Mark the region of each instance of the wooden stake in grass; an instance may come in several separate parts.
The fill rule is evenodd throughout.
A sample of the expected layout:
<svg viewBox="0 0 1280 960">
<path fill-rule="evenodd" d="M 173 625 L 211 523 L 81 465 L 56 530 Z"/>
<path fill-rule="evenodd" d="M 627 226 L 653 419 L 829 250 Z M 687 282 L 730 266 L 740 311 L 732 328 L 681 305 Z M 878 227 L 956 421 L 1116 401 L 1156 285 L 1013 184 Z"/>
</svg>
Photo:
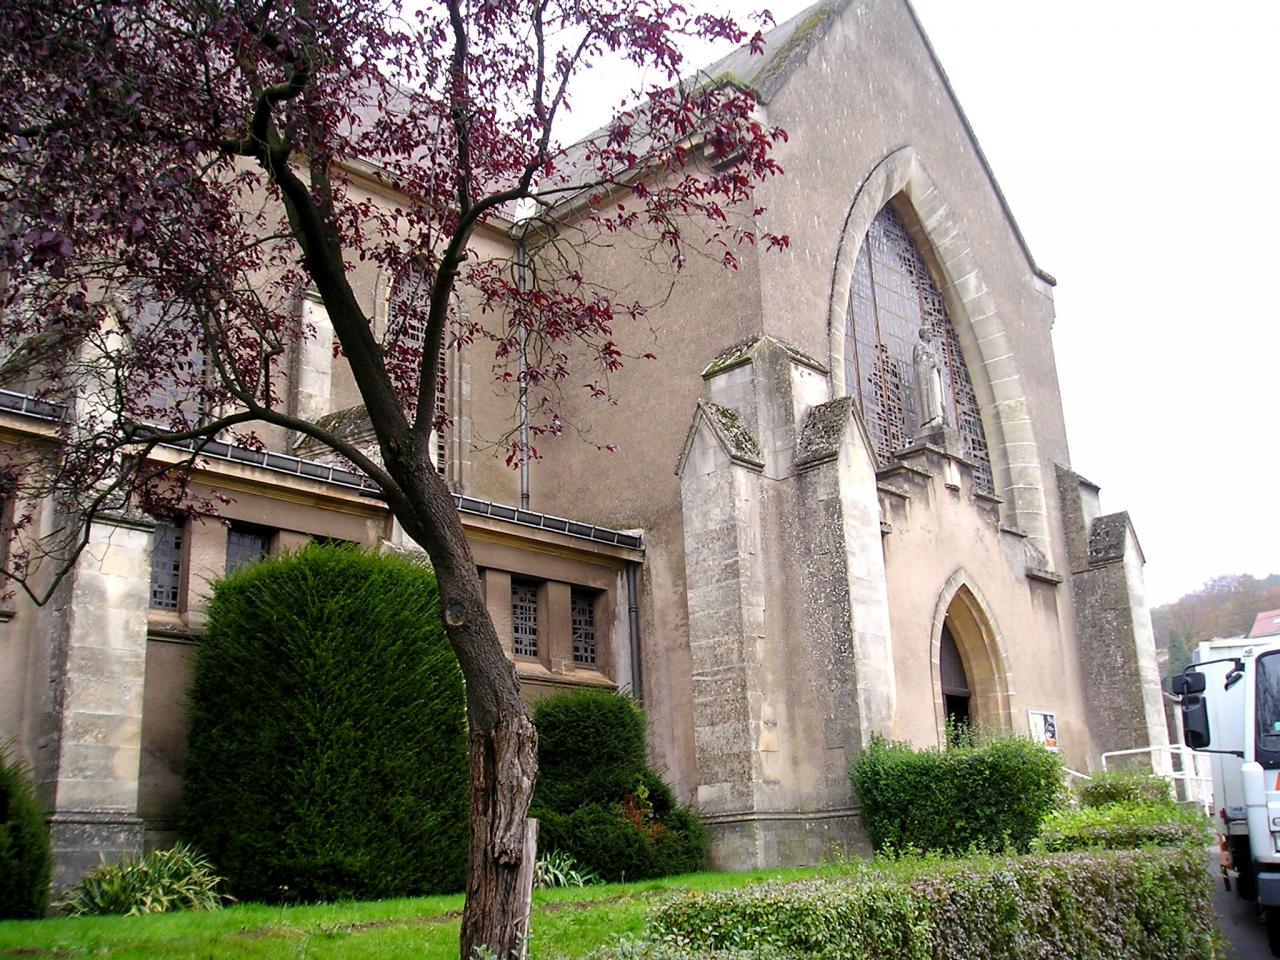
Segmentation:
<svg viewBox="0 0 1280 960">
<path fill-rule="evenodd" d="M 521 900 L 521 907 L 517 923 L 518 960 L 526 960 L 528 952 L 529 924 L 530 920 L 532 891 L 537 853 L 538 823 L 536 819 L 530 818 L 526 820 L 525 837 L 525 854 L 521 862 L 520 871 L 517 886 Z"/>
</svg>

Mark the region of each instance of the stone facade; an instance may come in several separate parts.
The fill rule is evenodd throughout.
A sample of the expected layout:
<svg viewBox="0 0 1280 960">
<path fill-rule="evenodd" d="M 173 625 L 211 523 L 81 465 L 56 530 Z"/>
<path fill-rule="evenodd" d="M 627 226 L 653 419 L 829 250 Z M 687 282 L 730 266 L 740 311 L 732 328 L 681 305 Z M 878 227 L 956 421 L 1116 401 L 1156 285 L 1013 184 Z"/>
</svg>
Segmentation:
<svg viewBox="0 0 1280 960">
<path fill-rule="evenodd" d="M 624 354 L 659 353 L 657 367 L 636 361 L 611 378 L 616 407 L 569 400 L 565 418 L 622 447 L 616 456 L 566 437 L 544 441 L 527 490 L 484 442 L 510 428 L 514 405 L 476 349 L 448 356 L 450 417 L 439 466 L 457 495 L 494 621 L 530 697 L 580 685 L 630 689 L 646 703 L 652 762 L 711 825 L 715 864 L 731 869 L 815 861 L 835 845 L 856 849 L 863 843 L 847 765 L 877 733 L 928 747 L 943 742 L 948 715 L 1026 734 L 1034 717 L 1051 713 L 1067 766 L 1095 770 L 1101 751 L 1166 743 L 1138 540 L 1125 514 L 1103 515 L 1095 488 L 1071 470 L 1053 355 L 1053 279 L 1035 264 L 910 6 L 903 0 L 843 0 L 821 4 L 773 31 L 764 59 L 734 53 L 710 72 L 758 91 L 762 118 L 789 132 L 777 155 L 785 171 L 762 188 L 767 230 L 791 236 L 785 252 L 742 251 L 736 273 L 694 257 L 674 289 L 624 239 L 584 254 L 625 298 L 656 304 L 645 325 L 616 330 Z M 259 536 L 268 552 L 327 537 L 389 549 L 413 549 L 366 482 L 297 438 L 266 430 L 267 454 L 211 444 L 196 469 L 197 490 L 231 497 L 222 514 L 185 527 L 174 603 L 154 604 L 156 534 L 138 517 L 95 523 L 89 548 L 50 607 L 0 609 L 0 739 L 12 737 L 37 774 L 59 848 L 59 883 L 67 883 L 100 851 L 112 855 L 170 842 L 180 801 L 186 678 L 202 626 L 205 585 L 225 570 L 230 532 Z M 890 344 L 870 392 L 858 341 L 870 234 L 888 210 L 909 238 L 933 298 L 953 405 L 948 426 L 917 435 L 910 429 L 909 361 L 886 387 Z M 358 441 L 363 429 L 357 391 L 318 301 L 299 298 L 305 338 L 282 374 L 281 393 L 301 417 L 328 418 Z M 0 437 L 46 436 L 49 422 L 8 394 L 0 405 Z M 362 262 L 353 283 L 376 324 L 386 324 L 389 279 Z M 537 655 L 515 655 L 513 595 L 537 613 Z M 594 617 L 595 663 L 574 658 L 573 609 L 588 601 Z M 515 240 L 497 226 L 476 236 L 472 256 L 511 258 Z M 867 400 L 904 404 L 905 439 L 885 452 L 885 412 Z M 985 448 L 981 464 L 959 443 L 959 415 Z M 942 690 L 943 663 L 956 650 L 963 687 Z M 354 177 L 371 202 L 394 202 L 384 185 Z M 961 379 L 973 391 L 970 408 L 954 399 Z"/>
<path fill-rule="evenodd" d="M 1070 460 L 1052 348 L 1054 281 L 1033 259 L 910 6 L 900 0 L 848 0 L 818 5 L 770 33 L 764 58 L 735 53 L 707 71 L 757 90 L 763 119 L 788 131 L 777 157 L 786 172 L 763 187 L 764 227 L 791 237 L 785 252 L 744 251 L 733 274 L 693 258 L 671 295 L 650 273 L 636 270 L 625 246 L 598 255 L 623 296 L 663 303 L 643 330 L 618 335 L 624 352 L 658 352 L 660 372 L 632 365 L 612 380 L 617 409 L 570 409 L 600 436 L 626 441 L 620 455 L 606 464 L 571 442 L 549 443 L 531 490 L 540 505 L 646 531 L 641 617 L 643 675 L 654 760 L 712 824 L 715 862 L 735 868 L 812 861 L 833 843 L 857 846 L 860 837 L 846 770 L 857 750 L 876 732 L 925 746 L 943 743 L 950 702 L 941 687 L 943 645 L 957 649 L 967 684 L 962 700 L 972 722 L 1026 734 L 1049 713 L 1068 767 L 1096 770 L 1103 750 L 1165 743 L 1136 539 L 1129 535 L 1123 558 L 1081 572 L 1070 545 L 1089 534 L 1098 512 L 1082 513 L 1057 479 Z M 882 451 L 865 403 L 867 384 L 850 380 L 857 297 L 865 294 L 867 238 L 887 208 L 909 236 L 952 327 L 959 368 L 970 383 L 989 461 L 989 478 L 956 441 L 958 423 Z M 607 469 L 608 484 L 583 483 L 580 475 Z M 906 385 L 890 400 L 910 403 Z"/>
</svg>

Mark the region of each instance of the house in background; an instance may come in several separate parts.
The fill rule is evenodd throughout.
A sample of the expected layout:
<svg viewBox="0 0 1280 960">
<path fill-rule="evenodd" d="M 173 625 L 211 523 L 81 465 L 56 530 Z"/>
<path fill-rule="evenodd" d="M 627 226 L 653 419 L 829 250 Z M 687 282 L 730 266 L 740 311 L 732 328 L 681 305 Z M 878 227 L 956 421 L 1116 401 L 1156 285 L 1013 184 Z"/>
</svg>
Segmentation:
<svg viewBox="0 0 1280 960">
<path fill-rule="evenodd" d="M 1250 639 L 1280 635 L 1280 610 L 1259 612 L 1247 636 Z"/>
<path fill-rule="evenodd" d="M 658 353 L 659 361 L 631 363 L 611 380 L 617 407 L 571 401 L 566 415 L 621 451 L 610 455 L 568 436 L 545 442 L 526 479 L 485 444 L 511 424 L 512 400 L 490 381 L 491 360 L 475 350 L 447 354 L 449 429 L 437 439 L 438 466 L 456 493 L 495 622 L 529 696 L 585 685 L 629 689 L 646 703 L 651 760 L 711 825 L 715 866 L 741 868 L 817 861 L 833 844 L 856 845 L 861 835 L 847 765 L 874 735 L 941 745 L 948 720 L 1053 739 L 1070 768 L 1095 769 L 1102 751 L 1167 743 L 1139 542 L 1126 513 L 1103 514 L 1097 487 L 1072 469 L 1053 356 L 1054 280 L 1035 263 L 920 25 L 906 0 L 843 0 L 817 6 L 771 31 L 764 58 L 734 52 L 708 72 L 757 91 L 765 120 L 789 133 L 777 156 L 786 172 L 762 187 L 763 227 L 792 239 L 786 252 L 740 251 L 736 273 L 694 257 L 674 289 L 626 242 L 584 253 L 626 298 L 659 303 L 645 326 L 616 331 L 626 354 Z M 368 482 L 285 432 L 264 431 L 267 453 L 213 443 L 200 455 L 197 484 L 233 498 L 219 517 L 180 526 L 122 517 L 95 523 L 90 547 L 49 608 L 13 605 L 0 626 L 0 737 L 15 737 L 51 811 L 61 884 L 106 856 L 170 842 L 181 792 L 185 690 L 208 582 L 239 563 L 318 538 L 412 550 Z M 300 416 L 323 419 L 357 441 L 368 432 L 356 389 L 318 300 L 301 296 L 297 308 L 316 336 L 298 345 L 280 386 Z M 0 430 L 7 439 L 47 437 L 58 410 L 0 393 Z M 356 289 L 381 326 L 415 281 L 357 265 Z M 499 222 L 475 238 L 473 256 L 512 256 L 518 240 Z M 395 203 L 387 186 L 353 168 L 353 188 L 377 203 Z M 559 227 L 571 232 L 578 212 L 566 205 Z"/>
</svg>

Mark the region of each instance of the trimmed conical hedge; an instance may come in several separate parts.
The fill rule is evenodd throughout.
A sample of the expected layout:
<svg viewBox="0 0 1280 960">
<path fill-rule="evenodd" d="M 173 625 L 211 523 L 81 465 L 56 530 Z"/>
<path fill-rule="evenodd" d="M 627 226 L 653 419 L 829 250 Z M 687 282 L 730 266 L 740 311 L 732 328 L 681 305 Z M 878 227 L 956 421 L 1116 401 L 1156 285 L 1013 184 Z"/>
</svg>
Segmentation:
<svg viewBox="0 0 1280 960">
<path fill-rule="evenodd" d="M 214 586 L 206 634 L 197 656 L 192 690 L 182 835 L 210 858 L 236 897 L 254 900 L 312 900 L 389 897 L 458 890 L 464 885 L 467 844 L 467 755 L 463 679 L 443 631 L 434 574 L 404 558 L 366 553 L 352 548 L 316 546 L 244 567 Z"/>
<path fill-rule="evenodd" d="M 49 837 L 43 808 L 38 800 L 27 768 L 19 763 L 5 761 L 6 746 L 0 743 L 0 919 L 42 918 L 47 910 L 52 862 Z"/>
</svg>

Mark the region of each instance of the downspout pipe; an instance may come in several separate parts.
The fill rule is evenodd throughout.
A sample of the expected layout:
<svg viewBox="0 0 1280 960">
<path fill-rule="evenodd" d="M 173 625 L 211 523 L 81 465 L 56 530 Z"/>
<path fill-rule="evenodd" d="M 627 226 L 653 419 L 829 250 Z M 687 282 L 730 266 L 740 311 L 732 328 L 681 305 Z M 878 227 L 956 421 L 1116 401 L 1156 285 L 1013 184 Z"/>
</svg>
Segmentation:
<svg viewBox="0 0 1280 960">
<path fill-rule="evenodd" d="M 644 702 L 639 610 L 638 601 L 638 577 L 639 563 L 629 562 L 626 568 L 626 575 L 628 606 L 628 621 L 631 668 L 631 678 L 632 696 L 640 703 Z"/>
<path fill-rule="evenodd" d="M 519 434 L 522 453 L 519 467 L 520 507 L 527 510 L 530 504 L 529 463 L 529 428 L 527 382 L 527 330 L 523 322 L 518 329 L 519 346 L 518 369 L 518 390 Z M 523 230 L 516 240 L 515 257 L 517 290 L 521 293 L 528 291 L 528 267 L 527 250 Z"/>
</svg>

